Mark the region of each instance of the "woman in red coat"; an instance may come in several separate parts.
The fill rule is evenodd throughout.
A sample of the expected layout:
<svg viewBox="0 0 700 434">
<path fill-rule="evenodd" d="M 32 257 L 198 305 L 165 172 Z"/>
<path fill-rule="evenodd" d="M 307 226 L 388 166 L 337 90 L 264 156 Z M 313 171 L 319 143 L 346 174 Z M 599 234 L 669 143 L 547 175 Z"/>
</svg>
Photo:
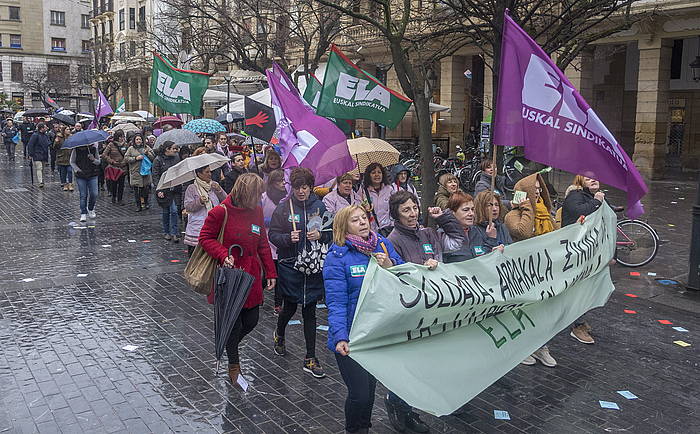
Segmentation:
<svg viewBox="0 0 700 434">
<path fill-rule="evenodd" d="M 263 303 L 262 280 L 262 267 L 267 277 L 266 289 L 270 290 L 275 287 L 277 274 L 273 261 L 265 228 L 263 213 L 260 202 L 264 188 L 262 179 L 254 174 L 244 174 L 238 178 L 230 194 L 220 205 L 215 207 L 208 213 L 199 236 L 199 244 L 209 255 L 218 260 L 220 265 L 239 268 L 249 273 L 255 278 L 252 288 L 227 342 L 226 349 L 229 361 L 229 375 L 233 384 L 237 383 L 240 367 L 238 347 L 243 337 L 252 331 L 258 323 L 260 305 Z M 227 212 L 229 214 L 223 236 L 223 243 L 218 242 L 218 237 Z M 232 250 L 232 255 L 227 254 L 229 247 L 235 244 L 242 247 L 242 257 L 237 249 Z"/>
</svg>

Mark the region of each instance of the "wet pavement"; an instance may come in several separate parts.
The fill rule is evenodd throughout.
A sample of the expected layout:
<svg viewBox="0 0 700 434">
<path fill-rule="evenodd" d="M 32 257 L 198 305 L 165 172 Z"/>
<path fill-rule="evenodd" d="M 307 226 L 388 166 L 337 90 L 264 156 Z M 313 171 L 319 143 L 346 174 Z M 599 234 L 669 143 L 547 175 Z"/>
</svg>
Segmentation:
<svg viewBox="0 0 700 434">
<path fill-rule="evenodd" d="M 78 225 L 78 193 L 62 192 L 51 174 L 44 190 L 30 184 L 27 170 L 18 162 L 12 167 L 2 155 L 0 165 L 0 323 L 0 432 L 132 432 L 266 432 L 342 433 L 345 389 L 331 354 L 325 348 L 326 332 L 318 331 L 318 355 L 329 377 L 317 380 L 302 372 L 303 340 L 301 325 L 289 325 L 287 357 L 275 356 L 270 345 L 275 319 L 268 296 L 258 326 L 244 341 L 241 351 L 243 373 L 251 382 L 247 393 L 231 385 L 222 369 L 216 376 L 212 340 L 213 312 L 202 296 L 194 294 L 184 283 L 180 274 L 186 262 L 186 246 L 166 242 L 160 235 L 160 209 L 137 214 L 131 207 L 113 207 L 105 195 L 98 200 L 96 222 Z M 547 432 L 562 433 L 627 431 L 636 433 L 687 432 L 700 425 L 699 316 L 700 296 L 685 292 L 680 285 L 663 285 L 655 279 L 685 280 L 690 229 L 690 207 L 695 196 L 694 182 L 656 182 L 646 200 L 648 219 L 665 242 L 655 262 L 636 270 L 615 266 L 613 272 L 617 289 L 607 306 L 586 314 L 597 343 L 589 347 L 572 340 L 564 330 L 549 345 L 558 367 L 518 366 L 450 417 L 422 416 L 434 432 Z M 391 432 L 380 395 L 386 391 L 380 386 L 373 415 L 373 432 Z M 620 410 L 601 409 L 600 400 L 618 403 Z M 511 420 L 495 420 L 494 410 L 508 411 Z M 629 390 L 639 398 L 629 401 L 615 391 Z M 319 324 L 326 324 L 325 310 L 319 308 Z M 687 348 L 672 343 L 678 339 L 692 344 Z M 688 332 L 673 330 L 674 325 L 686 328 Z"/>
</svg>

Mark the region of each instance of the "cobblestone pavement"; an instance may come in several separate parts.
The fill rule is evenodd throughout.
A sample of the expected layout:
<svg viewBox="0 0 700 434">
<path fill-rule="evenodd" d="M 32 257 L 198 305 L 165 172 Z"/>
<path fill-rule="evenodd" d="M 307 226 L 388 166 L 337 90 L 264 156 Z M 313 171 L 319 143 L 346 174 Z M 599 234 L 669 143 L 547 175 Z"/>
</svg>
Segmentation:
<svg viewBox="0 0 700 434">
<path fill-rule="evenodd" d="M 0 432 L 130 432 L 266 432 L 342 433 L 345 390 L 331 354 L 325 348 L 325 332 L 319 332 L 317 348 L 329 377 L 317 380 L 302 372 L 303 340 L 301 325 L 289 325 L 287 358 L 275 356 L 270 345 L 275 319 L 268 296 L 258 327 L 245 339 L 241 351 L 243 372 L 252 384 L 246 393 L 231 385 L 223 371 L 215 375 L 212 339 L 212 311 L 203 298 L 189 291 L 180 276 L 187 255 L 183 244 L 166 243 L 160 236 L 160 210 L 137 214 L 128 207 L 113 207 L 106 197 L 99 198 L 96 221 L 83 229 L 68 225 L 78 218 L 78 193 L 62 193 L 50 174 L 45 190 L 30 185 L 26 167 L 12 166 L 2 156 L 0 160 L 0 270 Z M 453 415 L 440 418 L 423 415 L 433 432 L 541 432 L 553 433 L 604 432 L 689 432 L 700 425 L 700 401 L 698 296 L 684 292 L 679 285 L 661 285 L 655 278 L 682 279 L 687 266 L 690 208 L 695 193 L 693 183 L 655 183 L 647 201 L 648 218 L 665 241 L 657 260 L 630 277 L 630 269 L 614 268 L 617 290 L 607 305 L 586 315 L 597 341 L 592 347 L 577 343 L 563 330 L 549 345 L 558 367 L 518 366 Z M 379 388 L 374 413 L 374 432 L 390 432 Z M 616 401 L 621 410 L 602 409 L 597 401 Z M 494 420 L 494 410 L 509 411 L 510 421 Z M 616 393 L 628 389 L 640 398 L 629 401 Z M 319 324 L 325 324 L 325 310 L 319 309 Z M 682 339 L 692 346 L 683 348 L 673 343 Z M 683 326 L 689 333 L 674 331 L 673 326 Z M 123 348 L 129 344 L 138 347 L 131 352 Z M 670 320 L 674 325 L 663 325 L 657 320 Z"/>
</svg>

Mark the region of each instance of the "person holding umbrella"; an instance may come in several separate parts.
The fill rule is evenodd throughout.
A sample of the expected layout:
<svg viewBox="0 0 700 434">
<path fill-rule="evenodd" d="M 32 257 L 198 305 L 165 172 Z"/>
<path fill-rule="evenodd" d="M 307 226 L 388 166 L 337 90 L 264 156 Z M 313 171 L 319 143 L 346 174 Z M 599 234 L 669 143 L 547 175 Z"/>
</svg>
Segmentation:
<svg viewBox="0 0 700 434">
<path fill-rule="evenodd" d="M 56 135 L 53 146 L 56 151 L 56 162 L 63 191 L 74 191 L 72 166 L 70 164 L 70 157 L 73 150 L 62 148 L 65 141 L 71 134 L 69 126 L 63 126 L 59 132 Z"/>
<path fill-rule="evenodd" d="M 229 377 L 235 385 L 241 372 L 238 348 L 243 337 L 252 331 L 258 323 L 260 306 L 263 302 L 262 281 L 262 269 L 266 276 L 266 289 L 270 290 L 275 287 L 277 275 L 270 250 L 260 202 L 264 186 L 261 178 L 254 174 L 244 174 L 238 178 L 230 195 L 224 199 L 220 206 L 213 207 L 208 214 L 200 231 L 199 242 L 202 248 L 222 266 L 239 268 L 253 276 L 254 281 L 242 309 L 235 322 L 226 344 L 226 350 L 229 361 Z M 228 252 L 233 245 L 240 247 L 240 254 L 232 255 Z M 224 223 L 223 232 L 223 242 L 219 242 L 218 237 Z"/>
<path fill-rule="evenodd" d="M 14 140 L 15 137 L 19 132 L 18 128 L 14 125 L 14 121 L 10 118 L 5 121 L 5 125 L 2 130 L 2 135 L 6 150 L 8 158 L 10 162 L 15 162 L 15 153 L 16 143 Z"/>
<path fill-rule="evenodd" d="M 220 204 L 226 198 L 226 194 L 222 187 L 216 182 L 212 180 L 212 172 L 208 164 L 195 170 L 195 178 L 193 183 L 186 188 L 184 195 L 183 203 L 188 216 L 184 239 L 184 244 L 188 246 L 188 255 L 191 256 L 196 246 L 198 245 L 200 232 L 209 211 Z"/>
<path fill-rule="evenodd" d="M 105 177 L 107 184 L 110 189 L 113 204 L 124 205 L 123 201 L 123 195 L 125 183 L 127 163 L 124 160 L 127 149 L 124 130 L 118 130 L 113 133 L 112 140 L 107 140 L 107 144 L 101 155 L 107 165 L 104 171 Z"/>
<path fill-rule="evenodd" d="M 96 218 L 95 206 L 98 195 L 98 191 L 97 180 L 101 162 L 97 146 L 97 142 L 105 139 L 109 134 L 93 130 L 89 130 L 74 134 L 64 141 L 63 148 L 73 148 L 70 158 L 70 163 L 77 182 L 80 195 L 80 211 L 81 209 L 80 221 L 85 222 L 88 217 L 92 219 Z"/>
<path fill-rule="evenodd" d="M 27 145 L 28 154 L 33 164 L 33 167 L 36 171 L 36 177 L 40 188 L 44 187 L 43 177 L 44 167 L 49 161 L 49 150 L 51 142 L 46 133 L 48 129 L 47 125 L 41 121 L 37 126 L 36 130 L 32 135 Z"/>
<path fill-rule="evenodd" d="M 173 187 L 165 189 L 158 189 L 156 193 L 157 202 L 162 207 L 162 222 L 165 240 L 175 243 L 179 242 L 178 233 L 178 205 L 181 201 L 182 188 L 181 184 Z M 154 182 L 157 186 L 163 174 L 170 168 L 180 162 L 179 151 L 179 147 L 174 143 L 170 141 L 166 141 L 158 150 L 158 155 L 155 159 L 153 166 L 153 174 Z"/>
<path fill-rule="evenodd" d="M 141 134 L 135 134 L 132 138 L 131 145 L 127 150 L 124 157 L 124 161 L 128 164 L 129 170 L 130 184 L 134 189 L 134 195 L 136 203 L 136 212 L 150 208 L 148 201 L 151 182 L 151 166 L 155 156 L 153 150 L 145 144 Z M 144 160 L 147 160 L 147 168 L 142 166 Z"/>
</svg>

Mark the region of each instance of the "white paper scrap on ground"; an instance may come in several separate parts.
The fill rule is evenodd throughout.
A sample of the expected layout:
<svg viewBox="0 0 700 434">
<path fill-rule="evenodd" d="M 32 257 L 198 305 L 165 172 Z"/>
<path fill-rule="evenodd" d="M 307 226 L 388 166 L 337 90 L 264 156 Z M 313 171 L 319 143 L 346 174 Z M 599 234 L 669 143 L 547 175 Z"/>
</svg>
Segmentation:
<svg viewBox="0 0 700 434">
<path fill-rule="evenodd" d="M 105 248 L 109 248 L 112 246 L 109 244 L 103 244 L 105 245 L 101 245 L 101 247 Z"/>
<path fill-rule="evenodd" d="M 122 348 L 123 350 L 130 351 L 135 351 L 138 347 L 139 346 L 132 345 L 130 344 L 123 347 Z"/>
<path fill-rule="evenodd" d="M 631 392 L 626 390 L 622 390 L 624 391 L 617 391 L 617 393 L 629 400 L 638 399 L 638 397 Z"/>
<path fill-rule="evenodd" d="M 327 331 L 329 330 L 329 326 L 327 325 L 319 325 L 318 324 L 317 329 L 323 331 Z"/>
<path fill-rule="evenodd" d="M 620 409 L 617 403 L 613 402 L 599 400 L 599 404 L 602 408 L 618 410 Z"/>
<path fill-rule="evenodd" d="M 130 243 L 136 243 L 136 240 L 130 239 L 127 241 Z"/>
<path fill-rule="evenodd" d="M 85 273 L 80 273 L 82 274 L 77 274 L 77 277 L 86 277 L 89 275 Z"/>
<path fill-rule="evenodd" d="M 688 332 L 688 330 L 682 327 L 673 327 L 673 329 L 679 332 Z"/>
<path fill-rule="evenodd" d="M 288 325 L 297 325 L 301 324 L 301 321 L 299 320 L 290 320 L 288 323 Z"/>
<path fill-rule="evenodd" d="M 494 418 L 497 420 L 510 420 L 510 417 L 508 412 L 507 411 L 499 410 L 494 410 Z"/>
<path fill-rule="evenodd" d="M 239 374 L 238 376 L 237 383 L 240 385 L 244 392 L 247 392 L 248 386 L 249 388 L 249 384 L 248 382 L 242 374 Z"/>
<path fill-rule="evenodd" d="M 32 282 L 36 280 L 35 278 L 26 278 L 21 280 L 23 282 Z"/>
<path fill-rule="evenodd" d="M 653 272 L 648 272 L 647 275 L 649 276 L 653 276 L 653 277 L 657 276 L 657 273 Z"/>
</svg>

